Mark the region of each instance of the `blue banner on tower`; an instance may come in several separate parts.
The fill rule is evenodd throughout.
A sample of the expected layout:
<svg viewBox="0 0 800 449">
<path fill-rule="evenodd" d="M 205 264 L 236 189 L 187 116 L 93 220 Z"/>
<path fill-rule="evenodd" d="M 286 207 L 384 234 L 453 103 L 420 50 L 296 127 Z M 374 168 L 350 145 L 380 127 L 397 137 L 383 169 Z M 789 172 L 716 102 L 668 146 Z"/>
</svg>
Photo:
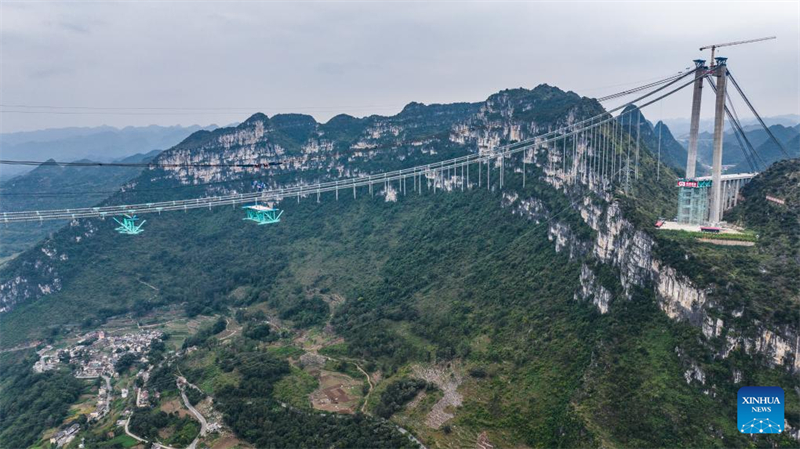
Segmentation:
<svg viewBox="0 0 800 449">
<path fill-rule="evenodd" d="M 738 414 L 737 425 L 741 433 L 781 433 L 784 428 L 784 391 L 779 387 L 741 387 L 738 392 Z"/>
</svg>

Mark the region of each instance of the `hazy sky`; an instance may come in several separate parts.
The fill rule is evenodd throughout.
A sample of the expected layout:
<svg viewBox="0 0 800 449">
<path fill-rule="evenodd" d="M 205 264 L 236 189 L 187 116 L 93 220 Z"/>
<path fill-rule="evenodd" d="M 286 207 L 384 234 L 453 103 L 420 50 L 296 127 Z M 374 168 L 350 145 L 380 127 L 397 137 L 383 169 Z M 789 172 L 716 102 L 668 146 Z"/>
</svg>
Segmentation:
<svg viewBox="0 0 800 449">
<path fill-rule="evenodd" d="M 600 96 L 670 75 L 691 65 L 691 60 L 701 56 L 700 45 L 775 35 L 778 40 L 720 50 L 721 55 L 729 57 L 729 68 L 763 115 L 799 113 L 800 51 L 800 2 L 571 2 L 499 3 L 228 2 L 174 1 L 96 3 L 92 2 L 16 2 L 4 0 L 0 4 L 0 74 L 1 132 L 68 126 L 173 124 L 224 124 L 245 119 L 253 113 L 303 112 L 323 121 L 342 112 L 358 116 L 397 113 L 407 102 L 439 103 L 482 100 L 498 90 L 547 83 L 588 96 Z M 689 92 L 646 111 L 649 118 L 689 116 Z M 704 116 L 711 115 L 712 100 L 709 94 L 704 103 Z M 14 105 L 58 107 L 33 108 Z"/>
</svg>

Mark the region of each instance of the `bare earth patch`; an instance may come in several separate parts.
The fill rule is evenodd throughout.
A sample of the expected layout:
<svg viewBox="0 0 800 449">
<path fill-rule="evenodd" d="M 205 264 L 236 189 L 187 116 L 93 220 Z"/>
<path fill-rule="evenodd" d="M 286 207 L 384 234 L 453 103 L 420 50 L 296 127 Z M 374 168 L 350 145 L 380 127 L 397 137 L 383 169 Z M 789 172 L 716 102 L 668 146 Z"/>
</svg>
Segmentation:
<svg viewBox="0 0 800 449">
<path fill-rule="evenodd" d="M 354 413 L 361 397 L 360 391 L 362 383 L 344 374 L 323 370 L 319 372 L 319 388 L 309 395 L 313 408 L 326 411 L 344 413 Z"/>
<path fill-rule="evenodd" d="M 177 411 L 179 416 L 182 418 L 186 416 L 192 417 L 188 411 L 183 406 L 179 398 L 175 398 L 168 401 L 162 402 L 160 409 L 165 412 L 169 414 Z"/>
<path fill-rule="evenodd" d="M 476 449 L 493 449 L 494 447 L 489 440 L 488 436 L 485 430 L 478 437 L 476 444 Z"/>
<path fill-rule="evenodd" d="M 225 449 L 244 448 L 248 448 L 253 447 L 248 444 L 238 439 L 232 434 L 227 434 L 215 440 L 210 449 Z"/>
<path fill-rule="evenodd" d="M 433 407 L 426 418 L 425 424 L 429 427 L 434 429 L 438 429 L 446 422 L 456 416 L 446 410 L 450 407 L 454 408 L 461 406 L 463 398 L 461 394 L 457 392 L 457 388 L 461 384 L 463 380 L 460 373 L 451 366 L 446 367 L 442 366 L 425 367 L 415 366 L 413 370 L 415 376 L 426 381 L 434 384 L 443 392 L 443 396 Z"/>
<path fill-rule="evenodd" d="M 319 372 L 324 366 L 326 361 L 325 357 L 313 352 L 307 352 L 299 357 L 298 366 L 307 371 L 313 375 L 317 376 Z"/>
<path fill-rule="evenodd" d="M 407 409 L 412 410 L 410 409 L 415 409 L 424 398 L 427 397 L 427 393 L 423 390 L 418 393 L 414 399 L 407 404 Z"/>
<path fill-rule="evenodd" d="M 699 238 L 696 240 L 703 242 L 710 243 L 718 245 L 727 246 L 749 246 L 747 247 L 755 246 L 755 242 L 747 241 L 725 240 L 721 239 L 705 238 Z"/>
</svg>

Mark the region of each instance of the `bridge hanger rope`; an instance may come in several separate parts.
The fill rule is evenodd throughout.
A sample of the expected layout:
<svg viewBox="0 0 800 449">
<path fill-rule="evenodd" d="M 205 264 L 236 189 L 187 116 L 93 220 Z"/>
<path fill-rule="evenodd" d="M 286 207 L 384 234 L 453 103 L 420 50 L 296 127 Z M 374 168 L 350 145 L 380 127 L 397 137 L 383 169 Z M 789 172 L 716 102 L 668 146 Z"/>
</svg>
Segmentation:
<svg viewBox="0 0 800 449">
<path fill-rule="evenodd" d="M 477 163 L 482 164 L 518 153 L 539 145 L 553 143 L 599 127 L 618 119 L 613 113 L 665 89 L 694 72 L 691 71 L 668 83 L 627 103 L 584 120 L 563 126 L 553 131 L 527 139 L 493 149 L 489 154 L 472 154 L 434 163 L 404 169 L 347 179 L 341 179 L 313 184 L 301 184 L 260 192 L 232 194 L 191 199 L 167 201 L 130 205 L 119 205 L 82 208 L 35 211 L 8 212 L 2 213 L 2 221 L 7 223 L 14 222 L 106 217 L 123 214 L 153 213 L 240 204 L 255 201 L 280 201 L 288 197 L 299 197 L 335 191 L 338 195 L 339 190 L 352 188 L 355 197 L 357 187 L 370 186 L 381 183 L 388 184 L 395 181 L 405 182 L 407 178 L 421 179 L 436 176 L 446 170 L 454 170 Z M 648 106 L 694 83 L 694 79 L 648 102 L 621 114 L 628 114 Z"/>
<path fill-rule="evenodd" d="M 270 191 L 246 194 L 238 194 L 143 204 L 45 211 L 11 212 L 3 214 L 3 221 L 10 222 L 103 217 L 124 214 L 149 213 L 168 211 L 183 210 L 239 204 L 256 200 L 265 201 L 279 201 L 287 197 L 298 196 L 306 196 L 310 194 L 337 191 L 337 198 L 339 189 L 353 188 L 355 194 L 355 188 L 379 183 L 389 183 L 411 177 L 415 178 L 440 173 L 445 169 L 453 169 L 476 163 L 488 162 L 503 154 L 507 156 L 524 150 L 532 146 L 548 143 L 589 130 L 615 119 L 611 117 L 600 122 L 581 128 L 577 128 L 567 134 L 532 143 L 529 147 L 515 148 L 504 153 L 493 152 L 488 155 L 476 155 L 472 154 L 434 164 L 429 164 L 391 172 L 348 180 L 339 180 L 316 184 L 295 186 Z M 670 95 L 679 89 L 662 96 Z M 641 108 L 653 103 L 649 102 Z M 633 110 L 623 113 L 630 114 Z M 691 82 L 683 86 L 688 86 Z"/>
<path fill-rule="evenodd" d="M 305 196 L 337 191 L 347 189 L 368 186 L 374 184 L 391 183 L 413 177 L 421 185 L 423 175 L 427 180 L 431 176 L 435 177 L 444 170 L 456 169 L 477 163 L 482 164 L 498 158 L 498 153 L 483 156 L 472 154 L 452 160 L 381 174 L 347 180 L 339 180 L 316 184 L 295 186 L 264 192 L 228 195 L 134 205 L 111 206 L 60 210 L 24 212 L 11 212 L 3 213 L 2 220 L 8 223 L 13 222 L 105 217 L 114 215 L 164 212 L 241 204 L 256 201 L 280 201 L 286 198 Z M 512 151 L 515 153 L 536 145 L 552 142 L 562 138 L 558 136 Z M 577 129 L 571 136 L 597 126 L 593 125 L 582 129 Z"/>
</svg>

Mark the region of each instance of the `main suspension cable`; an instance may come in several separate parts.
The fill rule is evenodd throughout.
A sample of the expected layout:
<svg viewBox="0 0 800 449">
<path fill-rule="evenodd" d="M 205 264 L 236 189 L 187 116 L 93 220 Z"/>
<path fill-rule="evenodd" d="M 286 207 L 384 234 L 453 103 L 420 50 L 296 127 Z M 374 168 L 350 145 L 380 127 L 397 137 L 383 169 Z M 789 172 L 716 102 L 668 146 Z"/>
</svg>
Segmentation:
<svg viewBox="0 0 800 449">
<path fill-rule="evenodd" d="M 647 89 L 676 79 L 682 76 L 682 72 L 664 79 L 620 92 L 597 98 L 598 102 L 603 102 L 621 97 Z"/>
<path fill-rule="evenodd" d="M 787 158 L 791 157 L 789 153 L 784 146 L 776 137 L 762 119 L 752 104 L 746 96 L 730 72 L 731 71 L 727 71 L 727 75 L 732 82 L 734 86 L 759 122 L 764 129 L 772 140 L 776 143 L 781 151 Z"/>
</svg>

